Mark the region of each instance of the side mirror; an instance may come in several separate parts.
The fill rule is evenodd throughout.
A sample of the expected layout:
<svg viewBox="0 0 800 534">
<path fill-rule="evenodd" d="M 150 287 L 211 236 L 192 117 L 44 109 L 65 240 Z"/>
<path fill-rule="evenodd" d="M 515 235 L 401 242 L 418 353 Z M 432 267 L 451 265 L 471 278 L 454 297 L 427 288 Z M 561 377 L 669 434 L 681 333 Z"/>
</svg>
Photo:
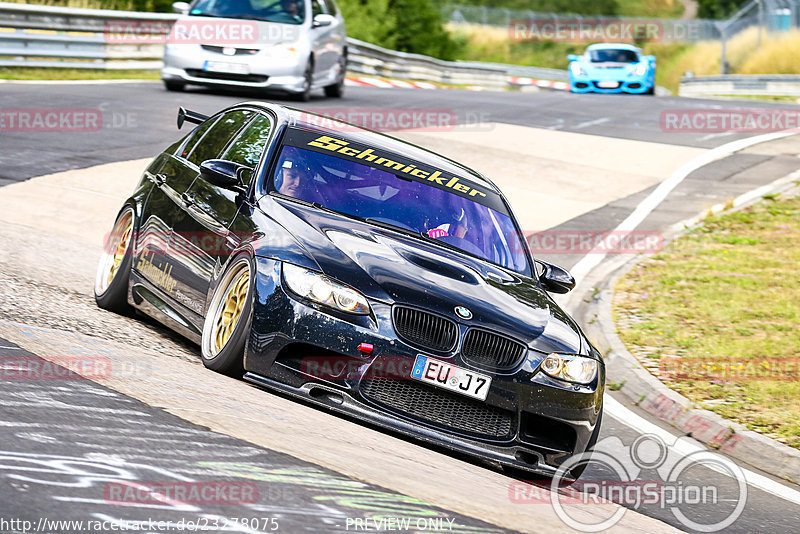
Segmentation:
<svg viewBox="0 0 800 534">
<path fill-rule="evenodd" d="M 172 5 L 172 9 L 174 13 L 180 14 L 184 15 L 188 13 L 190 8 L 190 4 L 186 2 L 174 2 Z"/>
<path fill-rule="evenodd" d="M 319 27 L 324 27 L 332 25 L 336 20 L 334 16 L 327 14 L 318 14 L 314 17 L 312 27 L 316 28 Z"/>
<path fill-rule="evenodd" d="M 536 261 L 543 266 L 544 270 L 538 279 L 546 290 L 553 293 L 564 294 L 569 292 L 575 287 L 576 283 L 574 278 L 567 270 L 555 265 L 539 260 Z"/>
<path fill-rule="evenodd" d="M 214 159 L 205 161 L 200 165 L 200 174 L 207 182 L 219 187 L 241 193 L 244 189 L 244 185 L 240 175 L 244 172 L 253 170 L 249 167 L 225 160 Z"/>
<path fill-rule="evenodd" d="M 645 59 L 653 63 L 657 62 L 656 61 L 656 56 L 652 55 L 651 55 L 644 56 Z"/>
<path fill-rule="evenodd" d="M 578 55 L 574 54 L 569 54 L 567 57 L 568 61 L 572 62 L 573 61 L 578 61 L 579 57 Z"/>
</svg>

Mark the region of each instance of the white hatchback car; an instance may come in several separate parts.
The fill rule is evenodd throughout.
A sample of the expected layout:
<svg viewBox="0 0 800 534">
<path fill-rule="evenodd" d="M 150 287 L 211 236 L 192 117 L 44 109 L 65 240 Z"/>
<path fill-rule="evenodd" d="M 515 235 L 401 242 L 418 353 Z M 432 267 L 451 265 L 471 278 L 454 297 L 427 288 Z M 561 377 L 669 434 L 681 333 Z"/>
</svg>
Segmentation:
<svg viewBox="0 0 800 534">
<path fill-rule="evenodd" d="M 223 87 L 242 87 L 289 93 L 304 101 L 308 100 L 311 90 L 322 88 L 327 96 L 340 97 L 343 92 L 347 61 L 347 46 L 344 20 L 334 0 L 196 0 L 191 3 L 175 2 L 172 9 L 182 15 L 174 25 L 165 45 L 162 79 L 168 90 L 180 91 L 188 84 Z"/>
</svg>

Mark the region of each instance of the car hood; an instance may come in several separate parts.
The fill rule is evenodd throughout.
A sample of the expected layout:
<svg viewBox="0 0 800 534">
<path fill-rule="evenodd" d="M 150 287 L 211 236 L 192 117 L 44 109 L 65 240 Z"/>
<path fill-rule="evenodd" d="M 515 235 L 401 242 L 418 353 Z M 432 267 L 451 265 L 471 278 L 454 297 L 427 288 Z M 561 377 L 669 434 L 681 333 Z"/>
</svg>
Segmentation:
<svg viewBox="0 0 800 534">
<path fill-rule="evenodd" d="M 531 278 L 514 274 L 472 257 L 417 238 L 289 201 L 271 200 L 283 208 L 272 211 L 280 218 L 279 223 L 295 236 L 324 273 L 360 291 L 370 298 L 390 304 L 404 304 L 425 308 L 467 325 L 484 327 L 505 333 L 540 351 L 580 352 L 581 336 L 576 325 Z M 472 312 L 473 318 L 468 321 L 459 320 L 453 310 L 458 306 L 464 306 Z"/>
</svg>

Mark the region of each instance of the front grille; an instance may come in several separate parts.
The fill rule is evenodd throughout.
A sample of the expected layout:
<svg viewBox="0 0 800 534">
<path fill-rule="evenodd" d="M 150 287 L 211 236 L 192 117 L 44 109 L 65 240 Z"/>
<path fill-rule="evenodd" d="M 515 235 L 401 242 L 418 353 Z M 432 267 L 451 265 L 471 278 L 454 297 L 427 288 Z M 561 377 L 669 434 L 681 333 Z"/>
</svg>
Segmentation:
<svg viewBox="0 0 800 534">
<path fill-rule="evenodd" d="M 236 48 L 234 55 L 251 55 L 256 54 L 260 51 L 258 49 Z M 207 45 L 200 45 L 205 50 L 217 53 L 222 54 L 225 47 L 221 46 Z"/>
<path fill-rule="evenodd" d="M 507 439 L 512 437 L 514 416 L 512 412 L 493 407 L 481 402 L 448 392 L 436 389 L 408 379 L 377 379 L 361 381 L 361 394 L 371 400 L 388 408 L 407 415 L 412 418 L 462 433 L 492 439 Z"/>
<path fill-rule="evenodd" d="M 399 337 L 410 343 L 432 351 L 445 352 L 451 351 L 455 346 L 458 333 L 458 328 L 454 322 L 443 317 L 412 308 L 402 307 L 394 307 L 394 325 Z"/>
<path fill-rule="evenodd" d="M 526 349 L 524 345 L 512 339 L 488 331 L 477 329 L 470 329 L 465 336 L 461 351 L 462 358 L 466 361 L 477 365 L 494 369 L 510 369 L 516 367 L 524 356 Z"/>
<path fill-rule="evenodd" d="M 201 70 L 199 69 L 187 69 L 186 71 L 191 77 L 214 79 L 230 81 L 235 81 L 257 83 L 263 83 L 268 80 L 268 76 L 248 74 L 249 75 L 228 73 L 221 73 Z"/>
</svg>

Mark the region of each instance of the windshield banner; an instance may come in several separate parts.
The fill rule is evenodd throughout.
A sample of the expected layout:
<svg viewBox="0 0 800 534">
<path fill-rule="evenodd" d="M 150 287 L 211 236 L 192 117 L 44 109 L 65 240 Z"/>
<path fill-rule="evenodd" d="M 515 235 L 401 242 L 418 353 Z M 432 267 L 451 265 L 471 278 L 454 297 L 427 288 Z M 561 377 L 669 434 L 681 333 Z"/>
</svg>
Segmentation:
<svg viewBox="0 0 800 534">
<path fill-rule="evenodd" d="M 453 176 L 431 166 L 392 153 L 376 147 L 368 147 L 327 134 L 290 128 L 284 140 L 284 144 L 325 154 L 334 155 L 343 159 L 391 172 L 400 178 L 423 183 L 474 201 L 501 213 L 508 212 L 500 196 L 487 188 L 458 176 Z"/>
</svg>

